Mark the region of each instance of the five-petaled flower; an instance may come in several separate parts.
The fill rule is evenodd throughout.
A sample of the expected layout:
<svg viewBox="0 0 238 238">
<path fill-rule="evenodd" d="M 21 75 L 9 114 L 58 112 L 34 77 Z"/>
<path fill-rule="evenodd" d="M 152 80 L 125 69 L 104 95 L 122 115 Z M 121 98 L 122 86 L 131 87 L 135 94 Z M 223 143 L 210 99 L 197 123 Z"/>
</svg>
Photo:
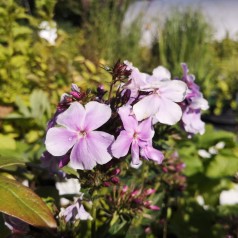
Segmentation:
<svg viewBox="0 0 238 238">
<path fill-rule="evenodd" d="M 125 106 L 120 108 L 118 112 L 122 121 L 124 129 L 120 133 L 116 140 L 112 145 L 111 150 L 114 157 L 119 158 L 127 155 L 127 154 L 131 145 L 131 151 L 132 159 L 131 166 L 136 168 L 141 165 L 140 157 L 140 153 L 146 159 L 150 159 L 160 164 L 162 161 L 164 156 L 160 151 L 153 148 L 152 145 L 152 139 L 154 135 L 154 130 L 152 129 L 152 125 L 151 118 L 146 119 L 141 122 L 138 122 L 135 117 L 131 114 L 131 110 L 130 106 Z"/>
<path fill-rule="evenodd" d="M 149 117 L 153 116 L 153 124 L 159 122 L 164 124 L 173 125 L 177 123 L 181 119 L 182 113 L 181 107 L 176 103 L 184 100 L 186 94 L 187 88 L 186 84 L 184 82 L 177 80 L 170 80 L 171 76 L 169 71 L 165 67 L 159 66 L 153 70 L 153 75 L 146 78 L 146 83 L 141 84 L 139 90 L 142 91 L 148 92 L 149 94 L 137 102 L 133 107 L 133 111 L 135 114 L 137 120 L 140 121 Z"/>
<path fill-rule="evenodd" d="M 47 151 L 55 156 L 61 156 L 67 153 L 72 148 L 70 155 L 70 163 L 73 168 L 78 169 L 92 170 L 97 164 L 104 164 L 110 161 L 113 158 L 109 152 L 109 147 L 115 138 L 111 135 L 102 131 L 94 131 L 108 121 L 111 116 L 111 111 L 110 107 L 104 104 L 92 101 L 83 106 L 77 102 L 72 103 L 69 108 L 57 117 L 57 123 L 61 127 L 54 127 L 49 129 L 47 133 L 45 142 Z"/>
</svg>

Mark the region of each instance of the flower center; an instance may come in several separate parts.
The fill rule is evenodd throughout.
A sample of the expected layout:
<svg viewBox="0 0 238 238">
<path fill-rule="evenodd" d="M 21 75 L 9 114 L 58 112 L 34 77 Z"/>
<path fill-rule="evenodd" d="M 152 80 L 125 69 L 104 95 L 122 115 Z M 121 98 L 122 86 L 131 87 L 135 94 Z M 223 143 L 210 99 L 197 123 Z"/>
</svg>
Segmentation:
<svg viewBox="0 0 238 238">
<path fill-rule="evenodd" d="M 161 90 L 157 89 L 153 92 L 155 93 L 159 95 L 160 95 L 160 91 Z"/>
<path fill-rule="evenodd" d="M 81 137 L 85 138 L 87 135 L 86 131 L 80 131 L 78 134 L 79 137 Z"/>
<path fill-rule="evenodd" d="M 138 133 L 136 132 L 134 132 L 133 137 L 133 139 L 138 139 Z"/>
</svg>

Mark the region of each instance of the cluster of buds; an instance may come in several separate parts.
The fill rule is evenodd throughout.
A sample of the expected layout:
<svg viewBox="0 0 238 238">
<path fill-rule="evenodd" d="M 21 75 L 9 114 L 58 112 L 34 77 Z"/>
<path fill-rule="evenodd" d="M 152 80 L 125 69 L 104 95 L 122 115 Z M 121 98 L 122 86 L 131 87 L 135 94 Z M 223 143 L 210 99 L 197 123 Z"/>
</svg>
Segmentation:
<svg viewBox="0 0 238 238">
<path fill-rule="evenodd" d="M 164 162 L 161 167 L 162 167 L 162 171 L 164 172 L 161 179 L 164 182 L 168 185 L 169 185 L 170 190 L 174 190 L 183 191 L 186 187 L 186 178 L 184 174 L 183 176 L 183 171 L 185 167 L 185 165 L 181 160 L 177 152 L 174 152 L 174 153 L 164 160 Z"/>
<path fill-rule="evenodd" d="M 129 214 L 134 215 L 139 213 L 143 211 L 144 208 L 156 211 L 160 210 L 160 207 L 157 206 L 153 204 L 153 202 L 148 198 L 156 192 L 156 190 L 151 188 L 147 189 L 133 189 L 133 188 L 126 185 L 122 186 L 124 187 L 114 187 L 113 193 L 107 197 L 109 208 L 105 208 L 106 211 L 112 213 L 115 211 L 119 214 Z"/>
</svg>

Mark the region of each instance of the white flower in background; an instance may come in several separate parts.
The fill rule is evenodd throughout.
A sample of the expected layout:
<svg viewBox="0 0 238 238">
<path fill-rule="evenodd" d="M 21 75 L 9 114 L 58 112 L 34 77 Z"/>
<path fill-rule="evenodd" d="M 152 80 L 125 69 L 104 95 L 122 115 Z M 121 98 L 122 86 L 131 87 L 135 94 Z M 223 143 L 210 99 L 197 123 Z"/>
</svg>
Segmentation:
<svg viewBox="0 0 238 238">
<path fill-rule="evenodd" d="M 79 182 L 78 179 L 66 179 L 66 181 L 64 182 L 56 182 L 56 188 L 59 192 L 59 195 L 64 195 L 75 194 L 77 195 L 82 193 L 78 192 L 80 191 L 81 187 Z M 60 201 L 61 205 L 64 206 L 68 205 L 70 202 L 69 200 L 65 198 L 61 198 Z"/>
<path fill-rule="evenodd" d="M 215 145 L 215 147 L 218 151 L 219 150 L 224 148 L 225 146 L 225 142 L 223 141 L 221 141 L 219 142 Z"/>
<path fill-rule="evenodd" d="M 196 197 L 196 199 L 198 204 L 204 208 L 204 210 L 208 210 L 209 208 L 209 206 L 205 204 L 205 202 L 203 196 L 199 195 Z"/>
<path fill-rule="evenodd" d="M 211 155 L 213 155 L 218 154 L 218 150 L 213 146 L 208 149 L 210 150 L 208 150 Z"/>
<path fill-rule="evenodd" d="M 200 206 L 204 206 L 205 204 L 204 198 L 200 195 L 199 194 L 196 198 L 197 202 Z"/>
<path fill-rule="evenodd" d="M 199 149 L 201 150 L 198 150 L 198 155 L 203 158 L 211 158 L 211 154 L 207 151 L 203 149 Z"/>
<path fill-rule="evenodd" d="M 221 141 L 219 142 L 213 146 L 209 147 L 208 151 L 204 149 L 202 149 L 198 150 L 198 155 L 203 158 L 211 158 L 213 154 L 214 155 L 215 155 L 219 153 L 219 150 L 223 149 L 225 146 L 225 142 Z"/>
<path fill-rule="evenodd" d="M 220 200 L 220 205 L 229 205 L 238 204 L 238 186 L 235 186 L 233 189 L 227 190 L 222 191 L 220 195 L 219 202 Z"/>
<path fill-rule="evenodd" d="M 49 44 L 54 45 L 55 45 L 55 41 L 57 38 L 57 26 L 55 22 L 48 23 L 50 22 L 46 21 L 42 21 L 39 26 L 40 30 L 38 34 L 39 34 L 39 36 L 47 41 L 48 41 Z"/>
</svg>

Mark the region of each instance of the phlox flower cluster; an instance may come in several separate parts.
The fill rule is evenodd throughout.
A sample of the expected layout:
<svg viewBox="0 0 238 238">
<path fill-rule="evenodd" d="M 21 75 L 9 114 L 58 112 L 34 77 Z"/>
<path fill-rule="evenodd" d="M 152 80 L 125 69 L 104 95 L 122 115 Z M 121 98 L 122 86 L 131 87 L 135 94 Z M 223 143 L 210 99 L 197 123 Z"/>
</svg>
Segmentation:
<svg viewBox="0 0 238 238">
<path fill-rule="evenodd" d="M 49 123 L 45 141 L 46 148 L 49 154 L 58 158 L 61 167 L 68 163 L 72 168 L 82 170 L 92 170 L 97 164 L 102 165 L 107 163 L 114 158 L 123 158 L 130 153 L 132 158 L 131 163 L 131 167 L 138 168 L 142 163 L 142 159 L 151 160 L 158 164 L 162 162 L 164 156 L 161 151 L 153 147 L 154 125 L 160 123 L 168 125 L 174 125 L 182 119 L 184 128 L 189 134 L 204 133 L 204 123 L 200 120 L 201 111 L 208 108 L 207 102 L 204 98 L 198 87 L 194 82 L 194 76 L 188 74 L 188 70 L 186 64 L 182 64 L 184 74 L 182 80 L 176 79 L 172 80 L 170 72 L 162 66 L 159 66 L 153 70 L 152 75 L 141 72 L 129 62 L 122 63 L 118 62 L 111 71 L 113 76 L 108 99 L 104 99 L 107 92 L 100 86 L 94 96 L 88 100 L 86 93 L 81 91 L 74 83 L 72 86 L 72 91 L 68 94 L 63 95 L 53 118 Z M 117 91 L 115 96 L 112 96 L 113 88 L 116 85 Z"/>
</svg>

